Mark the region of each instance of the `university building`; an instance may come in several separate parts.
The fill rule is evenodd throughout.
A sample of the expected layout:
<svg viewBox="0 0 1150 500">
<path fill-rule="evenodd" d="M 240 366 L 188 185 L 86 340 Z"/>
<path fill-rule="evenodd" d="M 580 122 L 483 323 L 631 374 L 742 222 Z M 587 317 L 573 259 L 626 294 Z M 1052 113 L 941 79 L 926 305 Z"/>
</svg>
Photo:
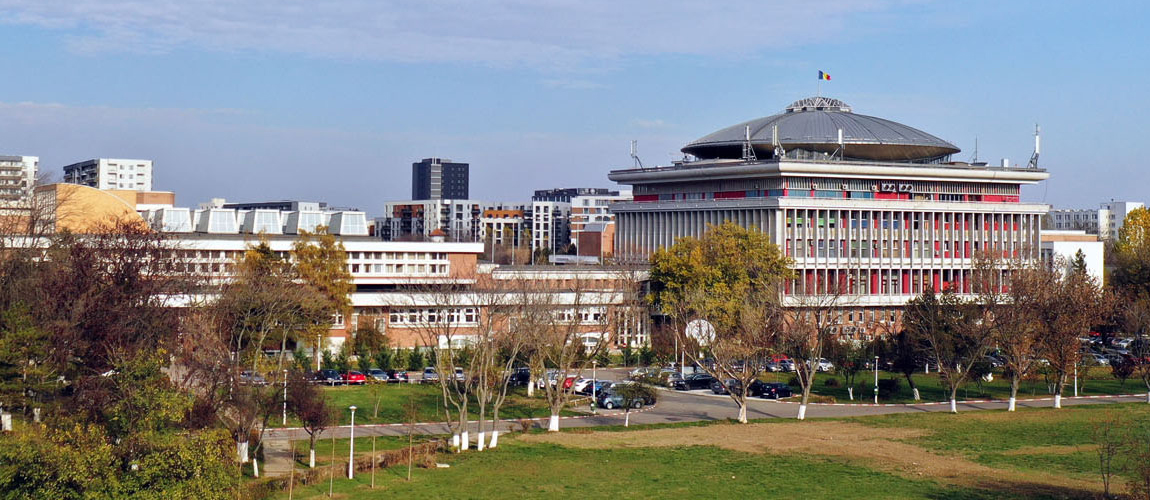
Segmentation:
<svg viewBox="0 0 1150 500">
<path fill-rule="evenodd" d="M 670 246 L 681 236 L 701 236 L 709 225 L 730 221 L 765 232 L 792 262 L 796 278 L 785 285 L 786 300 L 798 304 L 803 294 L 843 293 L 845 333 L 867 336 L 894 328 L 903 305 L 921 291 L 950 289 L 969 294 L 975 254 L 989 251 L 1007 261 L 1033 262 L 1039 258 L 1040 226 L 1049 206 L 1020 200 L 1020 187 L 1048 179 L 1048 172 L 1037 167 L 1015 168 L 951 161 L 960 148 L 925 132 L 887 119 L 855 113 L 846 103 L 823 96 L 796 101 L 778 114 L 741 123 L 704 136 L 681 149 L 689 159 L 666 166 L 617 170 L 609 173 L 610 180 L 633 186 L 634 201 L 611 204 L 616 224 L 615 252 L 620 258 L 645 259 L 658 248 Z"/>
</svg>

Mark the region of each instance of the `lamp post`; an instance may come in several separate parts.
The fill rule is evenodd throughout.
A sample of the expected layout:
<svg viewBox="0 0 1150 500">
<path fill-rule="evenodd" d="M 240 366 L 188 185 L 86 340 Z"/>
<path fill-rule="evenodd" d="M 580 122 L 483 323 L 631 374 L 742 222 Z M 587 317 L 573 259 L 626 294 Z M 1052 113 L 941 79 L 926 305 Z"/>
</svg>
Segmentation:
<svg viewBox="0 0 1150 500">
<path fill-rule="evenodd" d="M 879 356 L 876 355 L 874 359 L 874 372 L 875 376 L 874 397 L 874 403 L 878 405 L 879 390 L 878 383 L 878 379 L 879 375 L 878 372 L 879 360 Z"/>
<path fill-rule="evenodd" d="M 350 434 L 349 449 L 348 478 L 353 480 L 354 476 L 354 417 L 356 409 L 355 405 L 350 406 L 351 414 Z"/>
<path fill-rule="evenodd" d="M 596 394 L 597 372 L 597 360 L 593 360 L 593 373 L 591 385 L 592 385 L 592 396 L 591 407 L 593 413 L 597 413 L 597 399 Z"/>
<path fill-rule="evenodd" d="M 287 380 L 288 370 L 284 368 L 283 373 L 283 402 L 282 425 L 286 427 L 287 411 Z"/>
</svg>

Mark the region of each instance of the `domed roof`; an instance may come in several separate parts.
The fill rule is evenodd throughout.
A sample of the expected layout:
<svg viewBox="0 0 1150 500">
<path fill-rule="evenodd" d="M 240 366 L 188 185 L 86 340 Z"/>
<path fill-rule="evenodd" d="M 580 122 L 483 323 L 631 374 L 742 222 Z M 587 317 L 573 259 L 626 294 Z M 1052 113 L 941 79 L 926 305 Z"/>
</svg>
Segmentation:
<svg viewBox="0 0 1150 500">
<path fill-rule="evenodd" d="M 838 131 L 842 129 L 845 159 L 903 162 L 927 162 L 936 161 L 960 151 L 955 145 L 912 127 L 881 118 L 853 113 L 850 107 L 840 100 L 823 97 L 813 97 L 794 102 L 782 113 L 752 120 L 722 129 L 687 144 L 681 151 L 703 159 L 742 158 L 747 128 L 750 132 L 750 141 L 757 158 L 773 158 L 772 132 L 777 125 L 779 142 L 785 151 L 802 151 L 832 154 L 838 149 Z"/>
</svg>

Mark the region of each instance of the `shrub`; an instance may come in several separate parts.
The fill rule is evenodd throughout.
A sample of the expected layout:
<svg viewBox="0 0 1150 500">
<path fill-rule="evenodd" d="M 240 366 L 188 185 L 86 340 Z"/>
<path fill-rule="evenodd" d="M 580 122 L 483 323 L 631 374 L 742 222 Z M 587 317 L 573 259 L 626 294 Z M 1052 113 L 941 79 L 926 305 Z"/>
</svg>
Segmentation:
<svg viewBox="0 0 1150 500">
<path fill-rule="evenodd" d="M 787 384 L 793 388 L 800 388 L 801 384 L 797 376 L 790 376 L 792 377 L 788 380 Z"/>
<path fill-rule="evenodd" d="M 824 383 L 825 386 L 829 388 L 836 388 L 841 387 L 840 381 L 836 378 L 827 378 Z"/>
<path fill-rule="evenodd" d="M 892 399 L 898 395 L 900 390 L 900 380 L 896 378 L 889 378 L 880 380 L 878 386 L 880 399 Z"/>
<path fill-rule="evenodd" d="M 1116 363 L 1112 363 L 1111 368 L 1112 376 L 1120 380 L 1121 382 L 1121 386 L 1124 387 L 1127 380 L 1134 374 L 1135 368 L 1134 363 L 1126 360 L 1121 361 L 1123 362 Z"/>
</svg>

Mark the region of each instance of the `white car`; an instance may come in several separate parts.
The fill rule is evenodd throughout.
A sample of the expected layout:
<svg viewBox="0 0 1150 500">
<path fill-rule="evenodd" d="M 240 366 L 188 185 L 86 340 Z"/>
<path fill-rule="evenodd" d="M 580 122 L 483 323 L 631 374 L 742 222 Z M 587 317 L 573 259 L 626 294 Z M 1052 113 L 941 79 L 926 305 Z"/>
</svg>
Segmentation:
<svg viewBox="0 0 1150 500">
<path fill-rule="evenodd" d="M 581 377 L 575 380 L 573 384 L 573 389 L 575 393 L 580 393 L 590 385 L 595 380 Z"/>
<path fill-rule="evenodd" d="M 833 370 L 834 368 L 833 364 L 828 360 L 824 358 L 821 358 L 815 362 L 815 367 L 818 372 L 828 372 Z"/>
<path fill-rule="evenodd" d="M 1110 360 L 1102 354 L 1094 353 L 1083 353 L 1083 360 L 1086 364 L 1091 365 L 1095 365 L 1110 366 Z"/>
</svg>

